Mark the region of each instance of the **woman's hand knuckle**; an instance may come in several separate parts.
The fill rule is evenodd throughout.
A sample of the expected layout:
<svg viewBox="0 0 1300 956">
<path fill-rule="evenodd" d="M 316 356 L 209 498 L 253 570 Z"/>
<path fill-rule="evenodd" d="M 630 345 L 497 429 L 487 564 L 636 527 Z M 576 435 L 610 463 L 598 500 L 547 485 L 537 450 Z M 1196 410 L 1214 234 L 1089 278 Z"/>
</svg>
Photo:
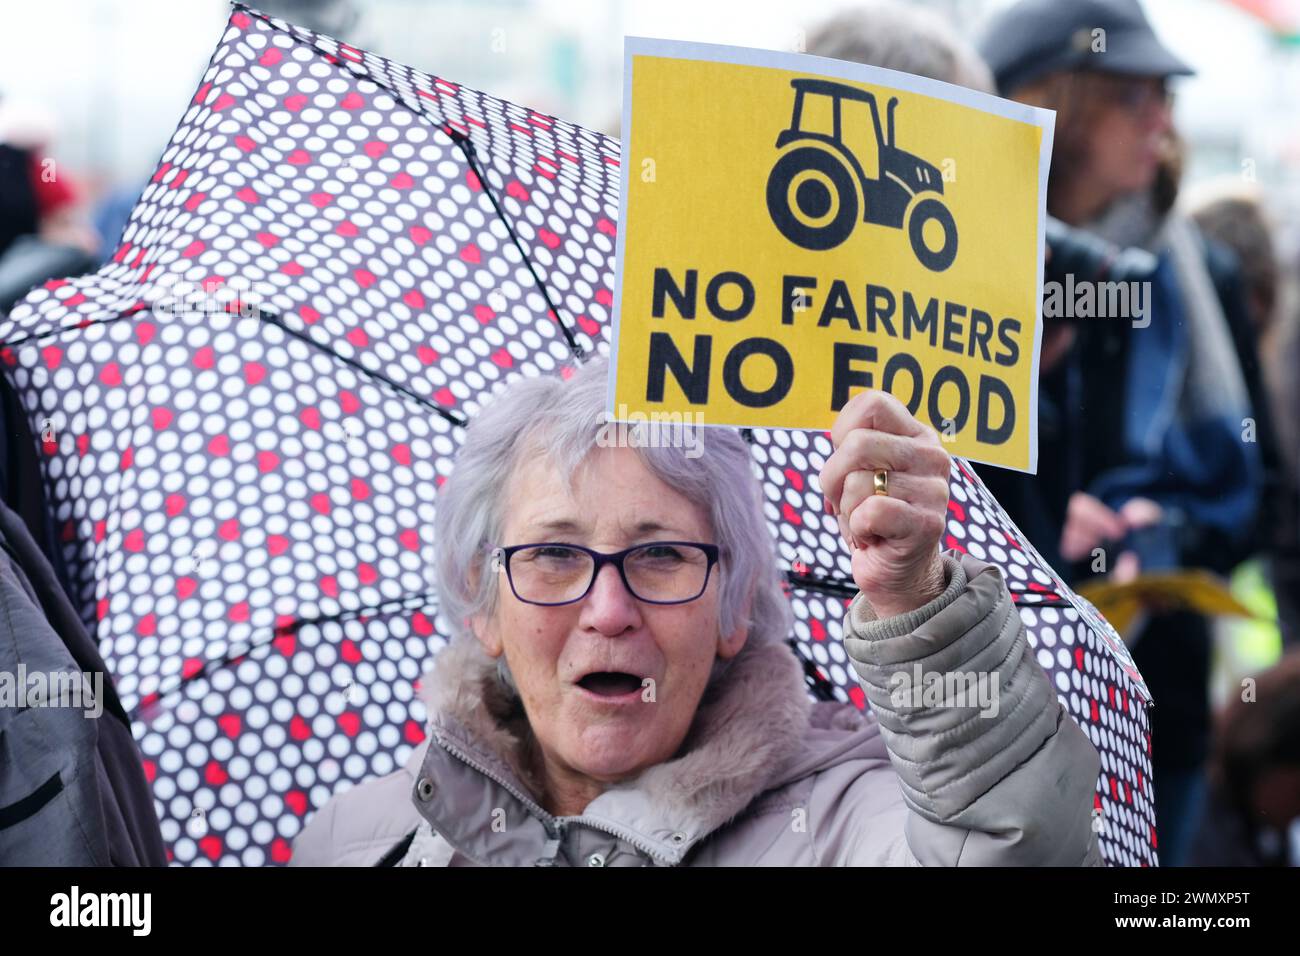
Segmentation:
<svg viewBox="0 0 1300 956">
<path fill-rule="evenodd" d="M 849 460 L 856 464 L 866 460 L 866 456 L 870 449 L 872 438 L 871 432 L 865 428 L 855 428 L 845 439 L 842 448 L 847 453 Z"/>
<path fill-rule="evenodd" d="M 928 472 L 947 476 L 951 467 L 951 457 L 948 452 L 940 443 L 928 443 L 924 454 Z"/>
</svg>

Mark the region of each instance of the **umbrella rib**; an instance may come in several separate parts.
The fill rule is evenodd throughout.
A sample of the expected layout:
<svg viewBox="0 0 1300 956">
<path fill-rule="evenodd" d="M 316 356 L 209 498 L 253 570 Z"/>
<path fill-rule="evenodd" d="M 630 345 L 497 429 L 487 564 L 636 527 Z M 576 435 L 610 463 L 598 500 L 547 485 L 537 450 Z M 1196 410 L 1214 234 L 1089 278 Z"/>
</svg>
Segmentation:
<svg viewBox="0 0 1300 956">
<path fill-rule="evenodd" d="M 343 363 L 370 377 L 387 385 L 394 390 L 438 414 L 452 424 L 462 427 L 467 425 L 466 417 L 442 406 L 437 403 L 418 395 L 379 372 L 367 368 L 361 363 L 340 354 L 318 342 L 305 333 L 291 328 L 282 321 L 278 315 L 259 309 L 257 314 L 260 319 L 281 329 L 286 333 L 322 351 Z"/>
<path fill-rule="evenodd" d="M 1028 595 L 1037 592 L 1030 592 L 1011 590 L 1010 593 L 1013 603 L 1031 608 L 1036 607 L 1063 607 L 1068 608 L 1073 606 L 1069 600 L 1059 596 L 1047 597 L 1036 600 L 1027 600 Z"/>
<path fill-rule="evenodd" d="M 784 575 L 792 586 L 810 590 L 814 590 L 842 598 L 851 598 L 857 594 L 858 588 L 853 581 L 840 578 L 815 576 L 798 573 L 792 570 L 787 570 Z M 758 444 L 752 428 L 741 428 L 740 435 L 751 446 Z"/>
<path fill-rule="evenodd" d="M 465 427 L 468 421 L 466 417 L 419 395 L 379 372 L 369 368 L 355 360 L 341 355 L 332 349 L 316 341 L 312 337 L 285 324 L 278 315 L 259 306 L 257 313 L 258 319 L 279 328 L 287 334 L 319 350 L 365 375 L 386 385 L 403 396 L 436 413 L 455 426 Z M 12 342 L 2 343 L 7 348 L 12 349 L 29 341 L 61 336 L 70 332 L 81 332 L 85 325 L 79 324 L 29 334 Z M 135 316 L 143 309 L 133 308 L 116 314 L 97 317 L 86 321 L 95 324 L 106 324 Z"/>
<path fill-rule="evenodd" d="M 791 586 L 807 590 L 813 590 L 841 598 L 851 598 L 859 592 L 855 583 L 837 578 L 830 578 L 799 574 L 792 570 L 787 570 L 784 575 Z"/>
<path fill-rule="evenodd" d="M 490 182 L 477 162 L 475 147 L 471 140 L 448 125 L 429 116 L 422 107 L 412 106 L 403 94 L 388 84 L 370 76 L 371 82 L 393 94 L 394 98 L 415 115 L 427 121 L 432 120 L 432 125 L 450 138 L 462 152 L 468 164 L 483 186 L 484 191 L 523 259 L 575 357 L 580 361 L 586 358 L 586 351 L 577 341 L 572 331 L 563 320 L 559 309 L 552 299 L 549 288 L 539 275 L 508 217 L 502 208 L 492 190 Z M 288 34 L 293 42 L 306 48 L 319 56 L 322 51 L 289 30 L 276 26 L 266 14 L 249 7 L 239 0 L 232 0 L 232 5 L 257 16 L 272 28 Z M 334 63 L 349 79 L 356 79 L 352 73 Z"/>
<path fill-rule="evenodd" d="M 11 350 L 30 341 L 59 337 L 69 332 L 79 332 L 90 325 L 107 324 L 132 317 L 140 312 L 141 308 L 134 306 L 120 312 L 95 316 L 82 320 L 75 325 L 59 327 L 52 327 L 45 330 L 32 332 L 17 339 L 0 342 L 0 346 Z"/>
<path fill-rule="evenodd" d="M 442 129 L 453 141 L 464 155 L 467 163 L 481 184 L 485 193 L 536 283 L 551 313 L 562 331 L 573 354 L 580 361 L 586 357 L 586 352 L 577 341 L 571 329 L 563 320 L 559 309 L 553 300 L 548 287 L 539 274 L 507 215 L 495 196 L 490 182 L 483 169 L 478 162 L 475 145 L 468 137 L 447 126 Z"/>
</svg>

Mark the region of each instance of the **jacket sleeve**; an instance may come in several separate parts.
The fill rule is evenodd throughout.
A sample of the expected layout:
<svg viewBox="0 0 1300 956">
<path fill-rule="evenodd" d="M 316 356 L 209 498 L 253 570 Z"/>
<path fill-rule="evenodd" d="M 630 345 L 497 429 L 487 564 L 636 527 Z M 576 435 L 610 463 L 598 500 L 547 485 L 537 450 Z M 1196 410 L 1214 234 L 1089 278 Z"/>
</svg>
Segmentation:
<svg viewBox="0 0 1300 956">
<path fill-rule="evenodd" d="M 860 592 L 851 603 L 845 620 L 845 647 L 875 713 L 907 808 L 903 827 L 909 854 L 924 866 L 1028 865 L 1103 865 L 1092 821 L 1093 796 L 1100 768 L 1099 753 L 1064 708 L 1027 642 L 1024 627 L 998 568 L 951 550 L 943 556 L 948 585 L 943 595 L 911 613 L 880 620 Z"/>
</svg>

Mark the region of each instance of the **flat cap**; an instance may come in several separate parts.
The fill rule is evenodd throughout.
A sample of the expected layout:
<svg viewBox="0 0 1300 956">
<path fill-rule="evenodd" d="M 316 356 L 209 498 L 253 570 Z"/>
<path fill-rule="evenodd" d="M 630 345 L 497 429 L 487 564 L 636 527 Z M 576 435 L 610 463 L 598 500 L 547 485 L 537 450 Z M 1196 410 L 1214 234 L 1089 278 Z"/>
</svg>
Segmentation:
<svg viewBox="0 0 1300 956">
<path fill-rule="evenodd" d="M 993 73 L 1000 94 L 1006 96 L 1019 87 L 1056 71 L 1083 70 L 1157 77 L 1194 74 L 1194 70 L 1160 43 L 1137 0 L 1020 0 L 995 15 L 986 26 L 977 47 Z"/>
</svg>

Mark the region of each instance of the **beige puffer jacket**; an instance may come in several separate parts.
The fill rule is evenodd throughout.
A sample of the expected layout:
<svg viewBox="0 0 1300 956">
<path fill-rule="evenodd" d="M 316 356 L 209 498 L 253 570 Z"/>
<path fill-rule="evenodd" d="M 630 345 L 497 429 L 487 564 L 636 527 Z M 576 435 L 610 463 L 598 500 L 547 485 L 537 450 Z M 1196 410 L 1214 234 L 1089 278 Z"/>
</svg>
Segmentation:
<svg viewBox="0 0 1300 956">
<path fill-rule="evenodd" d="M 939 598 L 912 613 L 878 621 L 860 593 L 846 614 L 845 645 L 875 714 L 847 704 L 810 701 L 800 665 L 785 643 L 746 647 L 705 695 L 680 755 L 602 793 L 578 816 L 555 818 L 538 805 L 520 757 L 527 723 L 517 702 L 502 691 L 493 661 L 473 642 L 446 647 L 422 684 L 433 733 L 401 770 L 338 795 L 313 816 L 294 842 L 294 865 L 929 865 L 1103 865 L 1090 817 L 1101 760 L 1091 742 L 1069 716 L 1027 644 L 1019 616 L 997 567 L 951 551 L 943 556 L 949 586 Z M 932 693 L 904 693 L 910 681 L 929 672 L 961 672 L 970 679 L 995 679 L 998 691 L 948 707 Z"/>
</svg>

